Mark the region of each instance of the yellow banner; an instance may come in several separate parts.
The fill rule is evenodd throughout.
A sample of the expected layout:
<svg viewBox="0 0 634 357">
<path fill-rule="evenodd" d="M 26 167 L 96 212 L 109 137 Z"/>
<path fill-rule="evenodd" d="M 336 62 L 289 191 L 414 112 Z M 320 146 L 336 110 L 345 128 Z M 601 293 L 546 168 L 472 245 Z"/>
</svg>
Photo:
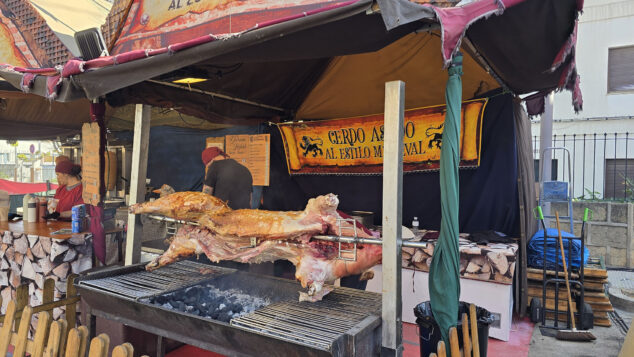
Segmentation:
<svg viewBox="0 0 634 357">
<path fill-rule="evenodd" d="M 280 124 L 279 128 L 281 132 L 285 149 L 288 169 L 290 174 L 358 174 L 382 172 L 384 123 L 383 114 L 369 116 L 298 123 Z M 438 169 L 441 149 L 446 106 L 442 105 L 409 110 L 405 112 L 403 165 L 404 171 L 425 171 Z M 471 100 L 462 103 L 460 150 L 461 156 L 460 167 L 475 167 L 479 166 L 482 117 L 488 99 Z"/>
</svg>

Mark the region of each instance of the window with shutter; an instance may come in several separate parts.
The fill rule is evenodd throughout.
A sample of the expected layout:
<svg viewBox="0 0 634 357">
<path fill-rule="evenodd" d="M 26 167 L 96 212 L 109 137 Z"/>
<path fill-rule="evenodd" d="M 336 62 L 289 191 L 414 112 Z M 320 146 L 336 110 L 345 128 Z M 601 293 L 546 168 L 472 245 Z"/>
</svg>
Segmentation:
<svg viewBox="0 0 634 357">
<path fill-rule="evenodd" d="M 634 159 L 606 159 L 605 166 L 605 190 L 604 199 L 630 199 L 634 198 Z"/>
<path fill-rule="evenodd" d="M 629 47 L 610 48 L 608 56 L 608 92 L 612 93 L 619 92 L 634 92 L 634 46 L 627 46 Z"/>
</svg>

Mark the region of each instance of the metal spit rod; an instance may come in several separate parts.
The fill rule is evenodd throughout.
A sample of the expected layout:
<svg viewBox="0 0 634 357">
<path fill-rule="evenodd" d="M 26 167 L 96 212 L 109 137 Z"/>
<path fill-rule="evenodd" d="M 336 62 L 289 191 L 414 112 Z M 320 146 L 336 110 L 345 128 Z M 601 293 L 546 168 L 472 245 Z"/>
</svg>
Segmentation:
<svg viewBox="0 0 634 357">
<path fill-rule="evenodd" d="M 370 244 L 381 245 L 383 244 L 382 240 L 378 239 L 370 238 L 360 238 L 340 236 L 328 235 L 316 235 L 311 238 L 325 241 L 338 242 L 342 243 L 363 244 Z M 193 225 L 200 225 L 196 222 L 186 221 L 162 216 L 154 215 L 149 215 L 148 217 L 155 220 L 174 223 Z M 402 240 L 402 247 L 427 248 L 427 242 L 417 242 Z"/>
</svg>

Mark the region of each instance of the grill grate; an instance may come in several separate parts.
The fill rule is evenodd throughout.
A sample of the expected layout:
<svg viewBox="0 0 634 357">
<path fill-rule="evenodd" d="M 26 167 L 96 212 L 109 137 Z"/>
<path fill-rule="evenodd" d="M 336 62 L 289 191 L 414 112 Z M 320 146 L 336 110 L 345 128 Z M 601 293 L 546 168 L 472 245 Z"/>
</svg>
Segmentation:
<svg viewBox="0 0 634 357">
<path fill-rule="evenodd" d="M 144 270 L 120 275 L 81 281 L 79 284 L 94 288 L 127 298 L 136 300 L 145 297 L 147 297 L 199 283 L 212 277 L 234 271 L 233 270 L 189 261 L 179 261 L 179 262 L 160 268 L 152 272 L 149 272 Z"/>
<path fill-rule="evenodd" d="M 353 289 L 337 287 L 321 301 L 312 303 L 308 302 L 288 301 L 275 303 L 260 309 L 251 314 L 236 318 L 231 320 L 231 325 L 244 330 L 294 343 L 329 351 L 336 340 L 368 316 L 372 314 L 380 314 L 381 306 L 381 295 Z"/>
</svg>

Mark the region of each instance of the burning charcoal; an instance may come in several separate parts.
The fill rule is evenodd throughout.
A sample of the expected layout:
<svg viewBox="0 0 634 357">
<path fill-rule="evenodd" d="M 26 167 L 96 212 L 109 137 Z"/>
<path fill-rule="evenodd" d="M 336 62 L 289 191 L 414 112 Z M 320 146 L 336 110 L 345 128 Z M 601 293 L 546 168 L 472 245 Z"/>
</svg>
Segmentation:
<svg viewBox="0 0 634 357">
<path fill-rule="evenodd" d="M 155 296 L 153 303 L 159 304 L 163 305 L 164 304 L 168 301 L 166 297 L 164 295 L 160 295 L 156 297 Z"/>
<path fill-rule="evenodd" d="M 224 312 L 222 312 L 218 317 L 217 319 L 224 322 L 229 322 L 231 318 L 228 313 Z"/>
</svg>

